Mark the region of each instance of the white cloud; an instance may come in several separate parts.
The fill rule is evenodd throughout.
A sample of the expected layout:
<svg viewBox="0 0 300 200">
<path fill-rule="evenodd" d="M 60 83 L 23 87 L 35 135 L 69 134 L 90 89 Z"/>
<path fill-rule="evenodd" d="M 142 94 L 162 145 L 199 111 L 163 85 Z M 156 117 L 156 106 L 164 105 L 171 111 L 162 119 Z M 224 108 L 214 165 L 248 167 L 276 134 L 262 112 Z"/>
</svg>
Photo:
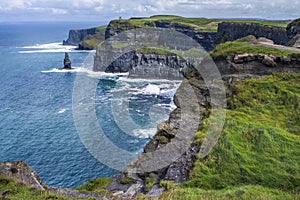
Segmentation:
<svg viewBox="0 0 300 200">
<path fill-rule="evenodd" d="M 52 13 L 52 14 L 63 15 L 67 14 L 69 12 L 67 10 L 61 9 L 53 8 L 51 9 Z"/>
<path fill-rule="evenodd" d="M 169 0 L 134 0 L 136 1 L 128 0 L 12 0 L 10 1 L 0 0 L 0 20 L 17 18 L 14 13 L 22 14 L 30 20 L 37 20 L 36 16 L 42 13 L 45 18 L 54 19 L 53 15 L 59 16 L 63 16 L 64 20 L 80 19 L 84 20 L 99 19 L 99 17 L 106 20 L 115 19 L 122 13 L 122 17 L 142 16 L 146 16 L 158 14 L 170 14 L 197 17 L 214 17 L 231 18 L 235 17 L 256 18 L 273 18 L 277 19 L 284 18 L 293 18 L 300 17 L 298 5 L 300 4 L 300 0 L 273 0 L 272 3 L 266 1 L 254 0 Z M 35 16 L 31 19 L 29 16 Z"/>
</svg>

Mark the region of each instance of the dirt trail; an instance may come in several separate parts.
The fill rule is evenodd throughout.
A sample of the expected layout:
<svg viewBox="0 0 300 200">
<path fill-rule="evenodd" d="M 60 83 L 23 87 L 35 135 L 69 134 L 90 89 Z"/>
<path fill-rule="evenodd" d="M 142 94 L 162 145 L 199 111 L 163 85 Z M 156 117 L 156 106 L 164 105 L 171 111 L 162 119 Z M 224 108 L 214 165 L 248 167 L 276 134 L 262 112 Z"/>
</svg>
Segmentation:
<svg viewBox="0 0 300 200">
<path fill-rule="evenodd" d="M 270 47 L 275 48 L 281 50 L 287 50 L 296 52 L 300 52 L 300 49 L 299 48 L 291 47 L 280 45 L 272 44 L 268 42 L 260 42 L 256 43 L 256 45 L 261 46 Z"/>
</svg>

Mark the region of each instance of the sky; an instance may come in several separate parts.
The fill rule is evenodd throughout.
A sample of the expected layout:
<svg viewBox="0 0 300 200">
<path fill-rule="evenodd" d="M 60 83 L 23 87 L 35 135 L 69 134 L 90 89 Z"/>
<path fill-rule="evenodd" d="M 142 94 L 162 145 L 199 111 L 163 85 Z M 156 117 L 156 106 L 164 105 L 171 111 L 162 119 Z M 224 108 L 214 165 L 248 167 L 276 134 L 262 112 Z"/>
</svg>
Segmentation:
<svg viewBox="0 0 300 200">
<path fill-rule="evenodd" d="M 100 21 L 104 22 L 121 17 L 125 19 L 132 17 L 148 16 L 160 14 L 167 14 L 178 15 L 186 17 L 228 18 L 251 18 L 274 19 L 291 19 L 300 18 L 300 0 L 274 0 L 270 1 L 252 0 L 0 0 L 0 22 L 38 21 L 72 21 L 76 22 L 85 21 Z"/>
</svg>

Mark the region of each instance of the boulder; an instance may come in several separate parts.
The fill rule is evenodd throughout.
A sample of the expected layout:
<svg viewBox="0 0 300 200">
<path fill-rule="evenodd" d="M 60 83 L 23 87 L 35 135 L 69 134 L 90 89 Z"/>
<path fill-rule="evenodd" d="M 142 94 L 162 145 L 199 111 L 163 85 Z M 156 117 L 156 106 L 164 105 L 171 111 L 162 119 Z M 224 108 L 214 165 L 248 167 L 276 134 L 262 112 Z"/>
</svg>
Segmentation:
<svg viewBox="0 0 300 200">
<path fill-rule="evenodd" d="M 263 64 L 268 67 L 276 67 L 277 65 L 273 58 L 270 56 L 265 55 L 264 59 L 262 60 L 262 64 Z"/>
</svg>

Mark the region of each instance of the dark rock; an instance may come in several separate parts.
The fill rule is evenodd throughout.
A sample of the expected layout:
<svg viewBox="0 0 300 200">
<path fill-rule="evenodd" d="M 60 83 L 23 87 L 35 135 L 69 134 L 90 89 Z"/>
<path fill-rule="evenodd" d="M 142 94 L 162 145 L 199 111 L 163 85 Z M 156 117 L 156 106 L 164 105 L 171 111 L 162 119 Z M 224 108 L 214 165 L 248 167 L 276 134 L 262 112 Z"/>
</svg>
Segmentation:
<svg viewBox="0 0 300 200">
<path fill-rule="evenodd" d="M 149 196 L 152 198 L 156 198 L 161 195 L 165 190 L 166 192 L 166 188 L 162 187 L 161 187 L 157 184 L 155 184 L 147 194 Z"/>
<path fill-rule="evenodd" d="M 295 47 L 300 48 L 300 19 L 299 19 L 292 21 L 287 27 L 287 33 L 289 40 L 288 45 L 291 46 Z"/>
<path fill-rule="evenodd" d="M 102 71 L 110 73 L 120 73 L 129 72 L 129 78 L 143 78 L 158 79 L 181 80 L 183 77 L 182 73 L 182 68 L 185 66 L 189 67 L 189 64 L 175 54 L 171 53 L 166 55 L 161 55 L 154 53 L 149 53 L 145 54 L 134 51 L 128 52 L 123 54 L 119 57 L 112 61 L 112 63 L 108 62 L 114 53 L 115 52 L 109 52 L 109 49 L 104 52 L 97 52 L 94 61 L 94 71 Z M 108 66 L 107 69 L 103 67 Z"/>
<path fill-rule="evenodd" d="M 64 69 L 72 69 L 71 64 L 71 62 L 69 58 L 69 54 L 67 53 L 65 53 L 64 64 Z"/>
<path fill-rule="evenodd" d="M 132 198 L 137 194 L 142 192 L 144 187 L 143 183 L 139 182 L 138 182 L 135 184 L 131 185 L 128 189 L 124 194 L 124 196 L 131 198 Z"/>
<path fill-rule="evenodd" d="M 124 193 L 131 187 L 132 183 L 126 184 L 122 184 L 121 181 L 125 176 L 126 178 L 125 174 L 121 173 L 120 173 L 116 175 L 112 178 L 112 179 L 111 183 L 109 187 L 107 187 L 108 190 L 114 193 L 119 191 L 123 191 Z"/>
<path fill-rule="evenodd" d="M 220 42 L 232 41 L 251 35 L 255 36 L 257 38 L 264 37 L 274 41 L 275 44 L 284 45 L 289 41 L 289 39 L 286 31 L 284 28 L 269 26 L 267 26 L 255 23 L 251 23 L 231 22 L 223 22 L 218 25 L 218 33 L 220 38 Z"/>
<path fill-rule="evenodd" d="M 175 162 L 170 165 L 166 173 L 164 178 L 168 180 L 171 180 L 178 183 L 183 182 L 188 180 L 190 171 L 193 169 L 194 163 L 196 159 L 196 155 L 199 151 L 200 150 L 198 146 L 192 146 L 194 147 L 190 147 L 188 151 L 180 158 Z"/>
<path fill-rule="evenodd" d="M 82 42 L 83 40 L 84 39 L 89 36 L 97 34 L 96 33 L 96 28 L 92 28 L 88 29 L 74 30 L 70 30 L 69 33 L 68 39 L 63 41 L 63 45 L 71 45 L 76 46 Z"/>
</svg>

